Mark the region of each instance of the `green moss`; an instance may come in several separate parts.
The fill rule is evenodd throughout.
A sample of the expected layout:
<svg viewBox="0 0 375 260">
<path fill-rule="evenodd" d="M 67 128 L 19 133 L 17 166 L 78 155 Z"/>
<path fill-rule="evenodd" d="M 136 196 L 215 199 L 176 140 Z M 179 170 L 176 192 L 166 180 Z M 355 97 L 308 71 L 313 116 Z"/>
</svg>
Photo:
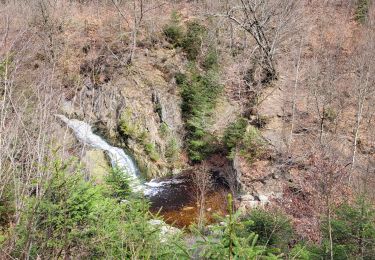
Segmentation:
<svg viewBox="0 0 375 260">
<path fill-rule="evenodd" d="M 137 142 L 142 148 L 152 161 L 157 162 L 160 158 L 159 153 L 154 145 L 148 132 L 143 130 L 141 124 L 134 122 L 131 118 L 131 111 L 128 109 L 124 111 L 124 112 L 119 123 L 119 129 L 120 135 L 127 139 L 129 138 Z"/>
<path fill-rule="evenodd" d="M 157 161 L 160 159 L 159 153 L 157 152 L 154 144 L 150 143 L 144 143 L 143 146 L 144 144 L 144 149 L 152 161 L 156 162 Z"/>
</svg>

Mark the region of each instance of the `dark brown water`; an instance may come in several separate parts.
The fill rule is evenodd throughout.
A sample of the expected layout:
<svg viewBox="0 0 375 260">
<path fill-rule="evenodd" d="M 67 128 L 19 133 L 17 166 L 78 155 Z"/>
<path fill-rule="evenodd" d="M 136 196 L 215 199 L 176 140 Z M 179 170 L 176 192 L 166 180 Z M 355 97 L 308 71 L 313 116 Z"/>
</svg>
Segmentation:
<svg viewBox="0 0 375 260">
<path fill-rule="evenodd" d="M 149 198 L 151 202 L 151 211 L 154 213 L 158 213 L 164 218 L 165 222 L 180 228 L 185 227 L 197 222 L 197 219 L 199 208 L 197 201 L 196 190 L 194 183 L 188 175 L 184 175 L 173 179 L 174 180 L 169 183 L 162 187 L 160 191 Z M 223 215 L 227 213 L 227 206 L 226 199 L 228 191 L 226 185 L 213 177 L 213 184 L 211 189 L 206 195 L 206 202 L 204 207 L 206 214 L 206 221 L 210 222 L 214 221 L 213 214 Z"/>
</svg>

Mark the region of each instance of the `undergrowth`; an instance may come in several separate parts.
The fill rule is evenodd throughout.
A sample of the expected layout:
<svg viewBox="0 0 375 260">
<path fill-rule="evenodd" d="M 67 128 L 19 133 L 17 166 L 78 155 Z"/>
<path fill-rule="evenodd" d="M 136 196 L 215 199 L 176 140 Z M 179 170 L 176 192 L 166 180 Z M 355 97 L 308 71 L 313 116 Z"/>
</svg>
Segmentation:
<svg viewBox="0 0 375 260">
<path fill-rule="evenodd" d="M 262 156 L 266 151 L 265 147 L 265 143 L 261 136 L 259 130 L 253 126 L 249 124 L 247 120 L 241 117 L 227 127 L 224 133 L 223 142 L 227 149 L 229 158 L 233 158 L 237 151 L 242 157 L 246 158 L 249 163 L 252 163 L 256 159 Z"/>
<path fill-rule="evenodd" d="M 358 22 L 363 23 L 367 20 L 368 13 L 369 9 L 370 1 L 368 0 L 358 0 L 355 14 L 355 18 Z"/>
</svg>

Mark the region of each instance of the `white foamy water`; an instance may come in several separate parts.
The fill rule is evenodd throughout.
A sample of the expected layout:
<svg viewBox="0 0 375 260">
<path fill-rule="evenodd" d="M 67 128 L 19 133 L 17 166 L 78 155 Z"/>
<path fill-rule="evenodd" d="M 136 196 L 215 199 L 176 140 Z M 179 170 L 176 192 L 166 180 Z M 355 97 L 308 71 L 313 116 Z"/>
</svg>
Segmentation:
<svg viewBox="0 0 375 260">
<path fill-rule="evenodd" d="M 151 180 L 150 182 L 142 183 L 139 177 L 139 171 L 135 163 L 129 155 L 127 155 L 123 149 L 116 147 L 110 145 L 98 135 L 94 134 L 90 125 L 84 122 L 74 119 L 69 119 L 62 115 L 55 115 L 59 118 L 70 128 L 72 129 L 75 135 L 79 141 L 94 148 L 101 149 L 107 153 L 111 161 L 112 167 L 116 167 L 123 171 L 124 173 L 128 175 L 131 181 L 130 183 L 134 191 L 141 191 L 147 196 L 152 196 L 163 190 L 163 187 L 168 184 L 177 183 L 173 180 L 159 182 L 155 180 Z"/>
</svg>

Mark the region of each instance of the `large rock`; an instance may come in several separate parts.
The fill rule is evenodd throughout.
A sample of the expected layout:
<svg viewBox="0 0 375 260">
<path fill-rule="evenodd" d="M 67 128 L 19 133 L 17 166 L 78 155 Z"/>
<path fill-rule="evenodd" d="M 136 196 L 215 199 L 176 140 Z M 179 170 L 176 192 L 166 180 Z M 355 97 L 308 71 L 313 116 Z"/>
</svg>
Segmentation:
<svg viewBox="0 0 375 260">
<path fill-rule="evenodd" d="M 92 178 L 95 182 L 99 183 L 101 183 L 104 181 L 104 177 L 107 175 L 110 170 L 110 167 L 107 159 L 105 153 L 101 150 L 96 149 L 92 149 L 87 151 L 86 152 L 82 159 L 83 165 L 84 163 L 85 168 L 88 172 L 91 179 Z"/>
</svg>

